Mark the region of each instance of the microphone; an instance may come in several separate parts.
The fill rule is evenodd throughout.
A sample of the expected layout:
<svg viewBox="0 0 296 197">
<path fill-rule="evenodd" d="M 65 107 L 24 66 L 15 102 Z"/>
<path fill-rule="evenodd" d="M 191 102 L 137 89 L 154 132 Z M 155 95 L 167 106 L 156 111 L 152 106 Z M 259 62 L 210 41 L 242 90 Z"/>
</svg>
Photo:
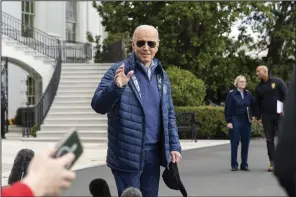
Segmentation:
<svg viewBox="0 0 296 197">
<path fill-rule="evenodd" d="M 26 175 L 29 164 L 34 156 L 34 151 L 30 149 L 21 149 L 17 154 L 14 160 L 14 161 L 8 180 L 8 184 L 10 185 L 14 183 L 23 179 Z"/>
<path fill-rule="evenodd" d="M 107 183 L 104 179 L 98 178 L 99 179 L 95 179 L 90 182 L 89 187 L 90 192 L 93 197 L 111 197 L 111 195 L 109 187 Z"/>
<path fill-rule="evenodd" d="M 126 189 L 122 192 L 121 197 L 142 197 L 142 194 L 140 190 L 136 188 L 132 187 L 130 187 Z"/>
</svg>

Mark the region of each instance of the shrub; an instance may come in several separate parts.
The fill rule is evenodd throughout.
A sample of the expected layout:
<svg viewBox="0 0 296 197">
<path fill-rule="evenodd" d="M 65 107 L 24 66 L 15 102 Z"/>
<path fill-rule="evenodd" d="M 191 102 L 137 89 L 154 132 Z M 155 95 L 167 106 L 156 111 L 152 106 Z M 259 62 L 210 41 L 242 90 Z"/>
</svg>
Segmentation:
<svg viewBox="0 0 296 197">
<path fill-rule="evenodd" d="M 194 112 L 196 120 L 200 123 L 200 127 L 197 133 L 197 138 L 200 139 L 229 139 L 229 131 L 227 127 L 226 128 L 227 123 L 224 119 L 224 107 L 205 106 L 201 106 L 199 107 L 175 107 L 175 111 L 178 112 Z M 257 122 L 255 121 L 252 125 L 252 137 L 262 137 L 263 135 L 263 128 L 259 126 Z M 191 132 L 179 132 L 180 139 L 191 139 Z"/>
<path fill-rule="evenodd" d="M 190 71 L 184 70 L 174 66 L 169 66 L 167 70 L 166 71 L 168 75 L 170 82 L 171 82 L 172 96 L 174 103 L 175 106 L 198 106 L 202 105 L 205 97 L 206 91 L 206 89 L 203 81 L 199 79 L 192 73 Z"/>
</svg>

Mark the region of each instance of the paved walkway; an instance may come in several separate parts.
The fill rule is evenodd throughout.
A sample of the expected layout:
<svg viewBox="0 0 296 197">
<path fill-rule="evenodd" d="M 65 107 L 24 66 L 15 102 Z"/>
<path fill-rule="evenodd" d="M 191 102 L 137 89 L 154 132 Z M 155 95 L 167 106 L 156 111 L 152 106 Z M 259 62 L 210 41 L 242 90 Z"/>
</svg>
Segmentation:
<svg viewBox="0 0 296 197">
<path fill-rule="evenodd" d="M 31 149 L 36 153 L 41 151 L 50 146 L 54 146 L 56 144 L 54 143 L 24 141 L 18 140 L 14 137 L 7 136 L 7 140 L 2 140 L 2 184 L 5 185 L 7 184 L 7 179 L 9 175 L 16 155 L 19 150 L 23 148 L 27 148 Z M 84 147 L 85 150 L 83 154 L 77 162 L 73 167 L 74 170 L 88 168 L 95 166 L 101 165 L 105 165 L 106 157 L 107 146 L 104 144 L 99 145 L 97 144 L 85 144 Z M 181 140 L 181 145 L 182 143 L 183 150 L 188 150 L 197 148 L 206 147 L 224 144 L 228 144 L 230 142 L 227 140 L 200 140 L 196 143 L 189 140 Z"/>
<path fill-rule="evenodd" d="M 278 184 L 272 173 L 266 171 L 268 161 L 266 153 L 265 140 L 252 140 L 250 150 L 249 163 L 251 171 L 247 172 L 242 171 L 234 172 L 230 171 L 229 164 L 229 145 L 223 145 L 212 147 L 187 150 L 182 153 L 183 159 L 179 166 L 179 170 L 181 175 L 182 180 L 187 190 L 189 196 L 285 196 L 285 194 Z M 103 178 L 108 182 L 112 195 L 116 196 L 117 192 L 113 178 L 109 168 L 105 165 L 79 170 L 77 172 L 77 178 L 70 190 L 69 189 L 63 196 L 90 196 L 88 189 L 88 185 L 91 180 L 95 178 Z M 159 196 L 181 196 L 181 193 L 177 191 L 168 189 L 161 179 L 160 186 Z"/>
</svg>

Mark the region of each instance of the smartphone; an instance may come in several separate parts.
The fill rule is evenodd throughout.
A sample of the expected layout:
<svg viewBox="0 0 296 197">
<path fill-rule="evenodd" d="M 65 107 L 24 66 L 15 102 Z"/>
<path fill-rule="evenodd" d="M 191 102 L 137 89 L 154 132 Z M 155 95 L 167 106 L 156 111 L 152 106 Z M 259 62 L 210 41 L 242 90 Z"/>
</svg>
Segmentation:
<svg viewBox="0 0 296 197">
<path fill-rule="evenodd" d="M 75 156 L 75 158 L 72 163 L 68 166 L 67 165 L 67 169 L 69 169 L 72 167 L 82 154 L 83 152 L 83 147 L 78 134 L 77 130 L 74 128 L 65 135 L 65 136 L 56 146 L 57 150 L 53 156 L 54 158 L 58 158 L 70 152 L 72 152 Z"/>
</svg>

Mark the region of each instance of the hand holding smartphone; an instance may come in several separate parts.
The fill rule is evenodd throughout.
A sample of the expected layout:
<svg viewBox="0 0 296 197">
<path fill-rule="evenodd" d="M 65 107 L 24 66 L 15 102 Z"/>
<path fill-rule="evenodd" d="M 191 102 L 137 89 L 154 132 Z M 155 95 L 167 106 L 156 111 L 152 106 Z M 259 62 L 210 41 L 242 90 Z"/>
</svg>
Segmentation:
<svg viewBox="0 0 296 197">
<path fill-rule="evenodd" d="M 57 150 L 53 156 L 55 158 L 61 157 L 62 156 L 70 152 L 72 152 L 75 156 L 75 158 L 71 164 L 72 165 L 67 166 L 67 169 L 69 169 L 72 167 L 82 154 L 83 152 L 83 147 L 82 145 L 76 129 L 72 129 L 72 130 L 68 132 L 64 138 L 56 145 Z"/>
</svg>

